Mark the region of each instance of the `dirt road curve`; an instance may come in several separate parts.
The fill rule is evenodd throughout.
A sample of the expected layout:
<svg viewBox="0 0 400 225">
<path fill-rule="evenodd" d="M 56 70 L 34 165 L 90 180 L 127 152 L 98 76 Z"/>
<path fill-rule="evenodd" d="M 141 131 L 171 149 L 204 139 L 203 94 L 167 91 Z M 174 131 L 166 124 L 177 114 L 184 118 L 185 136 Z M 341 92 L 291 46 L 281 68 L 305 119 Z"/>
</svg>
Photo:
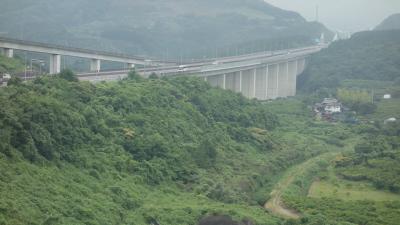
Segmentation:
<svg viewBox="0 0 400 225">
<path fill-rule="evenodd" d="M 289 177 L 283 181 L 285 183 L 282 183 L 278 184 L 278 188 L 277 188 L 270 193 L 271 197 L 269 201 L 264 205 L 264 208 L 268 209 L 268 210 L 277 215 L 281 216 L 285 218 L 295 219 L 299 219 L 301 215 L 297 212 L 295 210 L 289 209 L 285 207 L 281 198 L 282 192 L 293 180 L 293 176 Z"/>
<path fill-rule="evenodd" d="M 283 177 L 270 194 L 271 197 L 269 201 L 265 203 L 264 208 L 268 210 L 274 214 L 285 218 L 294 219 L 299 219 L 301 216 L 301 214 L 292 209 L 287 208 L 282 200 L 282 195 L 287 188 L 293 183 L 295 177 L 305 173 L 310 169 L 310 167 L 319 161 L 323 160 L 332 159 L 337 155 L 331 152 L 332 153 L 327 153 L 317 156 L 306 161 L 289 169 L 287 173 Z"/>
</svg>

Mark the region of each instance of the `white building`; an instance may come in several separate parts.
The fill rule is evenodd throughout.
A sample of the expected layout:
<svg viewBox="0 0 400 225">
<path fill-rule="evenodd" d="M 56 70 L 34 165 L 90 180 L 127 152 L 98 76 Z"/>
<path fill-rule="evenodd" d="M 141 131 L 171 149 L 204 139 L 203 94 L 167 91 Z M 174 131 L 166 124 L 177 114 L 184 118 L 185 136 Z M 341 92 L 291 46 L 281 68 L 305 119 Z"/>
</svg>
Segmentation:
<svg viewBox="0 0 400 225">
<path fill-rule="evenodd" d="M 391 95 L 389 94 L 385 94 L 383 97 L 383 99 L 391 99 Z"/>
<path fill-rule="evenodd" d="M 392 123 L 397 121 L 397 119 L 392 117 L 393 118 L 386 119 L 384 122 L 384 124 Z"/>
<path fill-rule="evenodd" d="M 340 103 L 337 99 L 331 98 L 325 98 L 323 102 L 322 101 L 323 108 L 324 106 L 324 111 L 328 113 L 340 113 L 342 111 L 342 107 Z"/>
<path fill-rule="evenodd" d="M 334 104 L 330 104 L 326 105 L 324 109 L 326 111 L 324 112 L 335 113 L 341 112 L 341 105 L 338 103 Z"/>
</svg>

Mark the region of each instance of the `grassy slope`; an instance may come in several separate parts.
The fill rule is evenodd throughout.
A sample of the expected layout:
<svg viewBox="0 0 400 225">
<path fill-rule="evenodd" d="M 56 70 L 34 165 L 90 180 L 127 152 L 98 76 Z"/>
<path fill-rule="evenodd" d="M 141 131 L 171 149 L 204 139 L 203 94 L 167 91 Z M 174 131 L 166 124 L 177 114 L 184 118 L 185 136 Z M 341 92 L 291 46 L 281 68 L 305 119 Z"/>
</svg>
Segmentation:
<svg viewBox="0 0 400 225">
<path fill-rule="evenodd" d="M 392 193 L 388 191 L 384 191 L 378 190 L 369 183 L 363 182 L 355 182 L 339 179 L 335 182 L 325 181 L 315 181 L 310 188 L 308 196 L 314 198 L 336 198 L 349 201 L 360 200 L 383 201 L 400 201 L 400 195 Z"/>
</svg>

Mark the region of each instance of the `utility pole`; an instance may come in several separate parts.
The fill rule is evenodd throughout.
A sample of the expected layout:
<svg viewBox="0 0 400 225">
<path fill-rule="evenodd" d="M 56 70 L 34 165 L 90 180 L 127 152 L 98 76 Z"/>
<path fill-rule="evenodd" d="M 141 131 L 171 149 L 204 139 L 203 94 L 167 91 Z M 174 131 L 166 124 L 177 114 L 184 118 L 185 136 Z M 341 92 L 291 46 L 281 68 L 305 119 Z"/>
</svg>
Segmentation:
<svg viewBox="0 0 400 225">
<path fill-rule="evenodd" d="M 319 6 L 317 3 L 316 8 L 316 22 L 319 22 Z"/>
</svg>

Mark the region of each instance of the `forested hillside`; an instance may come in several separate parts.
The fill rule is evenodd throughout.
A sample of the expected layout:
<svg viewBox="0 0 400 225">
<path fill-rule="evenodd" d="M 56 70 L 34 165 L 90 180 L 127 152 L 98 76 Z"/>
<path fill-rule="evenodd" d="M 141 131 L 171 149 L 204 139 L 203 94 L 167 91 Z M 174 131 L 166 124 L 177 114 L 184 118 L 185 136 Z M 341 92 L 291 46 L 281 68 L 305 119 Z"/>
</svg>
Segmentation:
<svg viewBox="0 0 400 225">
<path fill-rule="evenodd" d="M 10 37 L 80 47 L 111 51 L 116 51 L 133 54 L 144 54 L 164 58 L 186 58 L 195 57 L 199 58 L 235 54 L 274 48 L 284 48 L 297 45 L 313 43 L 314 39 L 319 38 L 322 31 L 329 37 L 330 33 L 322 24 L 308 22 L 297 13 L 282 10 L 272 6 L 261 0 L 185 0 L 155 0 L 151 1 L 143 0 L 121 0 L 117 1 L 105 0 L 78 0 L 68 1 L 40 0 L 34 2 L 27 0 L 18 1 L 8 0 L 3 0 L 0 10 L 0 25 L 2 33 Z"/>
<path fill-rule="evenodd" d="M 330 89 L 335 92 L 336 88 L 346 84 L 349 80 L 353 80 L 355 88 L 367 80 L 374 81 L 381 81 L 400 82 L 400 31 L 392 31 L 381 31 L 363 32 L 354 34 L 351 39 L 332 43 L 328 48 L 315 55 L 311 58 L 308 66 L 304 73 L 299 78 L 299 88 L 304 91 L 309 93 L 321 89 Z"/>
<path fill-rule="evenodd" d="M 362 32 L 353 35 L 351 39 L 334 42 L 326 49 L 311 57 L 308 67 L 299 78 L 299 86 L 305 101 L 312 104 L 318 102 L 325 97 L 335 97 L 343 103 L 343 112 L 336 114 L 352 125 L 354 134 L 357 139 L 354 145 L 331 160 L 324 169 L 316 167 L 310 172 L 297 177 L 284 194 L 284 200 L 287 205 L 304 214 L 317 214 L 321 216 L 318 224 L 326 224 L 326 221 L 345 221 L 356 224 L 394 225 L 398 223 L 398 218 L 400 205 L 399 184 L 399 173 L 398 169 L 400 146 L 400 123 L 395 121 L 388 122 L 387 118 L 400 118 L 400 104 L 400 54 L 400 30 Z M 390 96 L 384 99 L 384 95 Z M 308 185 L 296 185 L 299 183 Z"/>
<path fill-rule="evenodd" d="M 282 220 L 266 212 L 260 207 L 269 199 L 269 194 L 282 172 L 293 165 L 324 152 L 338 151 L 337 142 L 329 142 L 327 137 L 334 137 L 344 131 L 328 124 L 313 123 L 304 105 L 297 101 L 282 101 L 266 104 L 248 100 L 238 94 L 213 88 L 204 82 L 193 78 L 155 79 L 145 80 L 132 73 L 128 81 L 94 84 L 74 81 L 72 74 L 66 72 L 58 77 L 37 79 L 31 83 L 19 83 L 17 79 L 0 91 L 0 125 L 1 129 L 0 142 L 0 199 L 0 224 L 150 224 L 154 222 L 165 225 L 194 224 L 203 217 L 214 214 L 232 216 L 235 220 L 249 219 L 256 224 L 279 224 Z M 308 221 L 313 221 L 314 215 L 307 215 Z"/>
<path fill-rule="evenodd" d="M 400 28 L 400 14 L 395 14 L 390 16 L 386 19 L 379 25 L 374 29 L 376 30 L 399 30 Z"/>
</svg>

